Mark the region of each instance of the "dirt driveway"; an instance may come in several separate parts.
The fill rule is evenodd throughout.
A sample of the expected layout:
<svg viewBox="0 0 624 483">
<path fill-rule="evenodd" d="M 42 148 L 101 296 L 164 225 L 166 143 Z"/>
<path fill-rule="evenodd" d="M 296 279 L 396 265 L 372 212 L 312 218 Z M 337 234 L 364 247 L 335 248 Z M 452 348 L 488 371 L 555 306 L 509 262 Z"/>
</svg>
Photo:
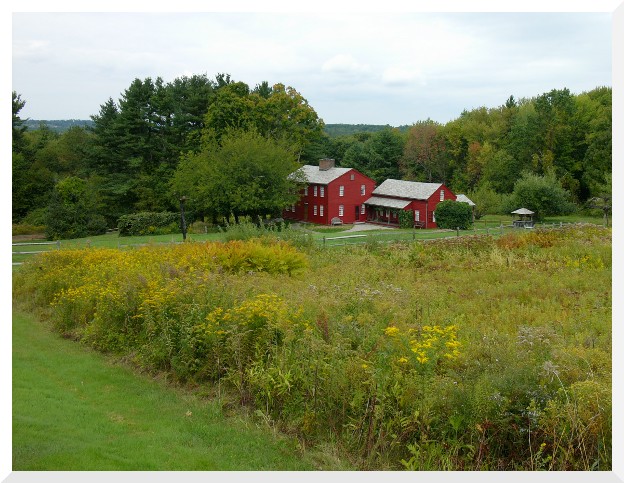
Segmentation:
<svg viewBox="0 0 624 483">
<path fill-rule="evenodd" d="M 395 228 L 393 227 L 389 227 L 381 225 L 366 223 L 357 223 L 359 224 L 354 224 L 354 225 L 351 229 L 347 230 L 345 230 L 345 234 L 347 232 L 355 232 L 373 230 L 388 229 L 390 230 Z"/>
</svg>

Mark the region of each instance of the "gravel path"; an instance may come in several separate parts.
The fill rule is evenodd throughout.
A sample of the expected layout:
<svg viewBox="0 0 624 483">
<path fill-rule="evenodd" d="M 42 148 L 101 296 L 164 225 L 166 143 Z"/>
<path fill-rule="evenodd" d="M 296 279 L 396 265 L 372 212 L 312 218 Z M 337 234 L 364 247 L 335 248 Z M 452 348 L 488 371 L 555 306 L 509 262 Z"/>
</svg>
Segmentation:
<svg viewBox="0 0 624 483">
<path fill-rule="evenodd" d="M 345 231 L 344 233 L 353 232 L 372 230 L 386 229 L 390 230 L 395 228 L 393 227 L 389 227 L 381 225 L 372 224 L 366 223 L 362 223 L 358 224 L 354 224 L 354 226 L 350 229 Z"/>
</svg>

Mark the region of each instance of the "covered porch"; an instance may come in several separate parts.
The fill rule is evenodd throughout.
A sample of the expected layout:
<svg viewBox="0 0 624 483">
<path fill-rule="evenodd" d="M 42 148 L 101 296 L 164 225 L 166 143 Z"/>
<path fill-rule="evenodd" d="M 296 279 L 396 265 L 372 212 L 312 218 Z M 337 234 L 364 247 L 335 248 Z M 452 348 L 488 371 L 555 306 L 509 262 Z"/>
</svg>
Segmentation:
<svg viewBox="0 0 624 483">
<path fill-rule="evenodd" d="M 373 196 L 364 203 L 367 207 L 367 222 L 389 226 L 398 227 L 399 225 L 399 213 L 410 205 L 411 201 L 398 199 Z"/>
</svg>

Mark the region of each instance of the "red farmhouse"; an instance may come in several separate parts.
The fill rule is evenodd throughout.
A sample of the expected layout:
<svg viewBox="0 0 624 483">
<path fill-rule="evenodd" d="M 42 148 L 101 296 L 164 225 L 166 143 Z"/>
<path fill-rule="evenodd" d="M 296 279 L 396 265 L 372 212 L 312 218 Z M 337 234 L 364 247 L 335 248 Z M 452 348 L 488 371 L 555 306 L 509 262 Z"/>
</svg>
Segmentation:
<svg viewBox="0 0 624 483">
<path fill-rule="evenodd" d="M 299 202 L 283 211 L 283 218 L 319 224 L 329 225 L 338 219 L 343 223 L 349 224 L 366 220 L 367 213 L 364 203 L 370 196 L 375 186 L 375 181 L 352 168 L 335 167 L 334 159 L 321 159 L 318 166 L 304 165 L 301 170 L 308 183 L 301 189 L 301 196 Z"/>
<path fill-rule="evenodd" d="M 445 200 L 456 200 L 456 196 L 444 184 L 436 183 L 425 183 L 388 179 L 373 191 L 371 197 L 365 201 L 368 217 L 367 221 L 375 223 L 382 223 L 397 226 L 399 222 L 399 211 L 404 210 L 413 212 L 414 225 L 424 228 L 436 228 L 435 217 L 435 210 L 438 203 Z"/>
</svg>

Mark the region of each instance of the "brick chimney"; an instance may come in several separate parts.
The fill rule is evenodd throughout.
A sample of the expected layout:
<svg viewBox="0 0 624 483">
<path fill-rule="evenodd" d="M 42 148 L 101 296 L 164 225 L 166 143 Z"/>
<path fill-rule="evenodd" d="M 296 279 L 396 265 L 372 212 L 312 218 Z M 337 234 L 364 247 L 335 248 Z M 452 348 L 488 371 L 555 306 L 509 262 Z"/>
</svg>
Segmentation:
<svg viewBox="0 0 624 483">
<path fill-rule="evenodd" d="M 335 167 L 335 161 L 334 159 L 324 158 L 319 161 L 319 170 L 322 171 L 326 171 L 330 169 Z"/>
</svg>

